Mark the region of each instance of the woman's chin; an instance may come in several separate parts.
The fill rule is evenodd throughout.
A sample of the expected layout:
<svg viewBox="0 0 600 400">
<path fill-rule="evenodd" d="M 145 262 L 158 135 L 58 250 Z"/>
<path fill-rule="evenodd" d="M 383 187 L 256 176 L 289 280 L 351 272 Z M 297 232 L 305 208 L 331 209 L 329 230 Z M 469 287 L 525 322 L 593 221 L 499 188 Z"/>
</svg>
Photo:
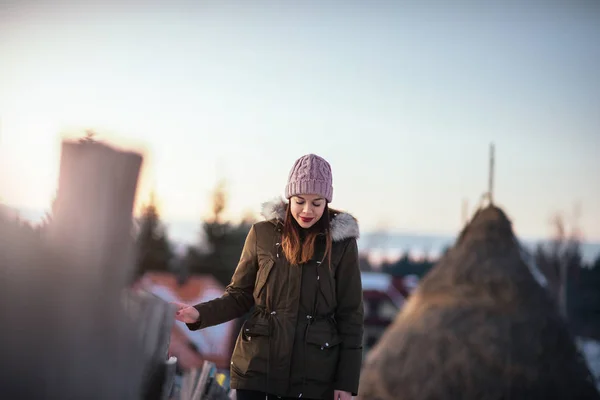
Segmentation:
<svg viewBox="0 0 600 400">
<path fill-rule="evenodd" d="M 309 222 L 305 222 L 300 219 L 297 221 L 300 227 L 306 229 L 311 228 L 316 222 L 314 219 Z"/>
</svg>

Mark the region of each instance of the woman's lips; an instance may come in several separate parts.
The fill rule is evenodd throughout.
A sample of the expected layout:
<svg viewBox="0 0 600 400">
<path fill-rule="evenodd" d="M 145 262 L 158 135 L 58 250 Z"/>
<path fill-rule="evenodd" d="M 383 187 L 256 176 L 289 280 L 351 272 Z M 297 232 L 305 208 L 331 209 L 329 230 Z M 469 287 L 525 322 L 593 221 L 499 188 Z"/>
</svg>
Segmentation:
<svg viewBox="0 0 600 400">
<path fill-rule="evenodd" d="M 310 222 L 314 219 L 312 218 L 300 217 L 301 220 L 306 223 Z"/>
</svg>

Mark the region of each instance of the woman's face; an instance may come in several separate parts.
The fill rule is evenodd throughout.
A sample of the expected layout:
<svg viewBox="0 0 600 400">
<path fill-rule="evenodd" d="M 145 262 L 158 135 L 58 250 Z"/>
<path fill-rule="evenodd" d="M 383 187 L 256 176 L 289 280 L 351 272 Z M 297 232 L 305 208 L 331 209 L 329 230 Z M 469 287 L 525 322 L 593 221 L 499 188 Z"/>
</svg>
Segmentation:
<svg viewBox="0 0 600 400">
<path fill-rule="evenodd" d="M 297 222 L 301 227 L 306 229 L 311 227 L 321 219 L 326 205 L 326 200 L 322 197 L 318 195 L 310 195 L 301 195 L 293 196 L 290 201 L 291 213 Z"/>
</svg>

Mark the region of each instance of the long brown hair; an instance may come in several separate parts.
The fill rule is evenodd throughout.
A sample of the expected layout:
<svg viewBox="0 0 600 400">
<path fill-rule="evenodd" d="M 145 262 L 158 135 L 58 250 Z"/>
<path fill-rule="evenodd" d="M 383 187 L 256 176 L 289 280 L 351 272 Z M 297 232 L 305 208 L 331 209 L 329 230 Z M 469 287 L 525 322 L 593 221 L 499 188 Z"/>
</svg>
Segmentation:
<svg viewBox="0 0 600 400">
<path fill-rule="evenodd" d="M 331 263 L 331 254 L 332 240 L 330 230 L 330 217 L 328 204 L 326 205 L 320 220 L 311 227 L 305 230 L 297 222 L 292 214 L 290 205 L 288 203 L 285 219 L 283 223 L 282 248 L 285 255 L 290 264 L 297 265 L 303 264 L 311 260 L 315 252 L 315 244 L 316 240 L 319 235 L 324 235 L 326 243 L 323 260 L 327 257 L 330 265 Z"/>
</svg>

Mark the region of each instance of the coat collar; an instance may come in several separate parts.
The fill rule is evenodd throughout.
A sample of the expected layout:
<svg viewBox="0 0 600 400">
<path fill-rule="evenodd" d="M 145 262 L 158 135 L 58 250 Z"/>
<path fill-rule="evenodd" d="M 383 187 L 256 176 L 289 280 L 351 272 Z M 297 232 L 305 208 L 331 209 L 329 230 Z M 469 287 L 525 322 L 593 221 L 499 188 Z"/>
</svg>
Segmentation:
<svg viewBox="0 0 600 400">
<path fill-rule="evenodd" d="M 346 212 L 335 210 L 330 208 L 330 213 L 331 223 L 330 221 L 332 240 L 335 242 L 342 241 L 346 239 L 353 238 L 358 239 L 360 235 L 358 222 L 355 217 Z M 276 199 L 263 203 L 261 215 L 267 220 L 275 222 L 280 222 L 284 220 L 288 203 L 280 198 L 276 198 Z"/>
</svg>

